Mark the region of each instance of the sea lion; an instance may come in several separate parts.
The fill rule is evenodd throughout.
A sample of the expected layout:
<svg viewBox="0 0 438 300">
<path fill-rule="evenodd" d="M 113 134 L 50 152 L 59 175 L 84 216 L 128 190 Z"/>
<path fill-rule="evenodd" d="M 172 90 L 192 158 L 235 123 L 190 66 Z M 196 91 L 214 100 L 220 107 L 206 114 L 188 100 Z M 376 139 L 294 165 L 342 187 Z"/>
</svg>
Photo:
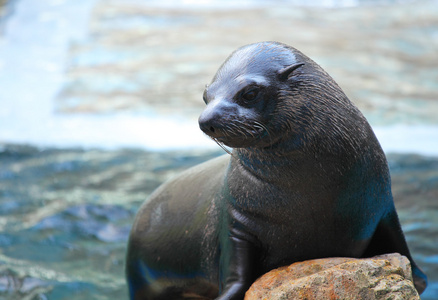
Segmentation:
<svg viewBox="0 0 438 300">
<path fill-rule="evenodd" d="M 200 128 L 217 142 L 233 148 L 231 155 L 217 158 L 190 169 L 159 187 L 141 207 L 135 219 L 128 243 L 126 271 L 132 299 L 243 299 L 245 292 L 258 277 L 274 268 L 309 259 L 332 257 L 367 257 L 386 253 L 397 252 L 410 258 L 416 288 L 421 293 L 427 285 L 426 276 L 413 261 L 404 238 L 392 198 L 390 176 L 385 156 L 368 122 L 329 75 L 311 59 L 290 46 L 275 42 L 262 42 L 238 48 L 222 65 L 204 92 L 205 109 L 199 117 Z"/>
</svg>

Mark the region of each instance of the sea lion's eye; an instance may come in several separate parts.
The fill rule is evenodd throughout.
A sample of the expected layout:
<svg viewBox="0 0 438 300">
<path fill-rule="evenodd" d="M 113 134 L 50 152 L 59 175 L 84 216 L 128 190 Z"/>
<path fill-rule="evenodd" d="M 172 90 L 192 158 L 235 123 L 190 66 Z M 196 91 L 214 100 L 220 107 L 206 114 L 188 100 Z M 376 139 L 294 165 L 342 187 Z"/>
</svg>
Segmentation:
<svg viewBox="0 0 438 300">
<path fill-rule="evenodd" d="M 245 91 L 242 93 L 241 98 L 248 102 L 252 101 L 256 99 L 259 93 L 260 89 L 258 87 L 254 87 L 250 89 Z"/>
</svg>

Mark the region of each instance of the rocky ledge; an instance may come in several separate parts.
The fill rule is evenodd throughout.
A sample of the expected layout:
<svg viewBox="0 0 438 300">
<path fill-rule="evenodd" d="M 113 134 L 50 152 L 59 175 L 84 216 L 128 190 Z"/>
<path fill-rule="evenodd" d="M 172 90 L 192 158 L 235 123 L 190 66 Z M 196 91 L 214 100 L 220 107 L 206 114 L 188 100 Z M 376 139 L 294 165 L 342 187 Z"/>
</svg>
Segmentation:
<svg viewBox="0 0 438 300">
<path fill-rule="evenodd" d="M 393 253 L 365 259 L 345 258 L 334 258 L 318 259 L 295 263 L 289 266 L 282 267 L 268 272 L 257 280 L 246 293 L 245 300 L 268 299 L 272 300 L 287 299 L 378 299 L 420 299 L 412 281 L 412 275 L 409 259 L 397 253 Z"/>
</svg>

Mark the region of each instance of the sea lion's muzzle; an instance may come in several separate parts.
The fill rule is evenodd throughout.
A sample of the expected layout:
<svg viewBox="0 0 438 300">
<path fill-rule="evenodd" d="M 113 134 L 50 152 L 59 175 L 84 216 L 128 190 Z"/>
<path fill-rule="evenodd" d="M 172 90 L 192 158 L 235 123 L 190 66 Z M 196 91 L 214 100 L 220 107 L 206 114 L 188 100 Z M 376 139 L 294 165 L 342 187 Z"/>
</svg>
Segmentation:
<svg viewBox="0 0 438 300">
<path fill-rule="evenodd" d="M 222 99 L 216 99 L 208 103 L 205 109 L 201 114 L 198 121 L 200 128 L 204 133 L 213 138 L 219 138 L 223 137 L 227 135 L 227 125 L 233 120 L 235 115 L 236 115 L 237 105 Z"/>
</svg>

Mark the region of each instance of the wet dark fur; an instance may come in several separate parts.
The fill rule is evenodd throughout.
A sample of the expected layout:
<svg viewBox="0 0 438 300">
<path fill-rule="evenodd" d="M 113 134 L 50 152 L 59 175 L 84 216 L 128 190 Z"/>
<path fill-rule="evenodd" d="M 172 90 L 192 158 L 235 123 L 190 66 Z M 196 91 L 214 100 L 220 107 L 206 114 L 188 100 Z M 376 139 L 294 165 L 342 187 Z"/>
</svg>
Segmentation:
<svg viewBox="0 0 438 300">
<path fill-rule="evenodd" d="M 310 59 L 294 48 L 278 43 L 266 42 L 246 46 L 237 50 L 225 61 L 204 93 L 204 100 L 208 105 L 199 118 L 200 128 L 217 142 L 233 148 L 232 156 L 218 158 L 190 169 L 157 189 L 140 209 L 131 232 L 127 258 L 127 276 L 132 299 L 213 299 L 243 299 L 244 293 L 257 277 L 274 268 L 308 259 L 339 256 L 350 257 L 365 257 L 397 251 L 410 259 L 417 289 L 422 292 L 426 286 L 426 277 L 412 259 L 403 236 L 392 199 L 389 173 L 385 156 L 368 122 L 327 73 Z"/>
</svg>

